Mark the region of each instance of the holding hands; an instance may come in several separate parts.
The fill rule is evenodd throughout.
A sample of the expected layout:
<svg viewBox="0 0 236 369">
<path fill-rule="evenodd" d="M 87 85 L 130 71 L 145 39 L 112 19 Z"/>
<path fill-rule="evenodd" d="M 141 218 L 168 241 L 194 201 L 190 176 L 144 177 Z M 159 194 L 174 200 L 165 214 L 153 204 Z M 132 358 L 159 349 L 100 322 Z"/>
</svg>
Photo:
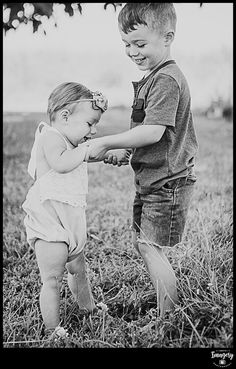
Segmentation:
<svg viewBox="0 0 236 369">
<path fill-rule="evenodd" d="M 101 139 L 97 138 L 99 139 L 94 139 L 89 142 L 89 160 L 93 161 L 102 161 L 103 159 L 104 163 L 106 163 L 115 165 L 119 166 L 124 165 L 128 165 L 129 163 L 130 153 L 129 151 L 125 149 L 107 150 L 106 146 Z"/>
<path fill-rule="evenodd" d="M 123 165 L 127 165 L 129 164 L 130 152 L 125 149 L 119 149 L 115 150 L 111 150 L 107 151 L 106 156 L 103 161 L 106 163 L 120 166 Z"/>
</svg>

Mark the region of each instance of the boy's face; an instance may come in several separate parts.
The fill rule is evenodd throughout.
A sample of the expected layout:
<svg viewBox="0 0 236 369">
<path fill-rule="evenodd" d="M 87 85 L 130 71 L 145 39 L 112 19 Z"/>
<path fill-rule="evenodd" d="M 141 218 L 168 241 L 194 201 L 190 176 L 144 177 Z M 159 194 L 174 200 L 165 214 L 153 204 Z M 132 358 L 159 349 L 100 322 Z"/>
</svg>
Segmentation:
<svg viewBox="0 0 236 369">
<path fill-rule="evenodd" d="M 169 43 L 166 39 L 164 34 L 160 35 L 157 30 L 154 30 L 144 25 L 135 25 L 136 29 L 133 31 L 131 31 L 127 34 L 122 31 L 120 27 L 119 28 L 122 40 L 125 43 L 126 53 L 137 66 L 140 70 L 145 71 L 150 71 L 152 70 L 167 59 L 169 54 Z"/>
</svg>

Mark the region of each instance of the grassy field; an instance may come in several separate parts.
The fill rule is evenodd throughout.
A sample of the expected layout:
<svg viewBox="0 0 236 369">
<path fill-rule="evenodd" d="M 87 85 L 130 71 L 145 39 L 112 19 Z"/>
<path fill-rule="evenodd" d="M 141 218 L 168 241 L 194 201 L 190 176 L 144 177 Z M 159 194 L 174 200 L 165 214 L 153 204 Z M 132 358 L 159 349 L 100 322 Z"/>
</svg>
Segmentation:
<svg viewBox="0 0 236 369">
<path fill-rule="evenodd" d="M 101 315 L 95 314 L 89 317 L 81 316 L 78 308 L 72 299 L 66 283 L 66 272 L 61 293 L 61 313 L 62 325 L 68 328 L 70 335 L 68 339 L 54 343 L 53 347 L 104 348 L 231 348 L 233 344 L 232 267 L 232 181 L 232 123 L 221 120 L 208 120 L 203 117 L 195 117 L 195 124 L 200 146 L 196 169 L 198 181 L 190 211 L 183 244 L 167 251 L 178 279 L 179 304 L 171 315 L 164 319 L 158 318 L 154 291 L 141 259 L 132 248 L 130 229 L 133 197 L 134 193 L 133 174 L 129 165 L 119 168 L 101 163 L 89 164 L 89 189 L 87 214 L 88 234 L 88 241 L 85 252 L 91 284 L 96 301 L 106 303 L 109 309 Z M 28 247 L 23 223 L 24 214 L 21 205 L 32 182 L 27 174 L 27 164 L 36 126 L 41 115 L 5 115 L 4 121 L 3 192 L 3 335 L 4 347 L 52 347 L 42 336 L 42 319 L 40 314 L 38 298 L 41 284 L 34 254 Z M 122 131 L 128 127 L 129 112 L 124 109 L 113 109 L 106 113 L 100 126 L 99 134 L 109 134 L 114 126 L 114 132 Z"/>
</svg>

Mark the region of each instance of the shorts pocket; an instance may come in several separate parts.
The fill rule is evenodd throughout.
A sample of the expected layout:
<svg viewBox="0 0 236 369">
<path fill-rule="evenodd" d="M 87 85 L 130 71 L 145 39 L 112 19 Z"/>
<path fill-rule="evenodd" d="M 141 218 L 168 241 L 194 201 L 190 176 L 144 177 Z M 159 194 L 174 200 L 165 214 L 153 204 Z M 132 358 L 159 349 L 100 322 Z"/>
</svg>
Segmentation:
<svg viewBox="0 0 236 369">
<path fill-rule="evenodd" d="M 173 192 L 177 186 L 178 185 L 178 181 L 176 180 L 171 180 L 167 182 L 159 189 L 167 193 L 173 193 Z"/>
</svg>

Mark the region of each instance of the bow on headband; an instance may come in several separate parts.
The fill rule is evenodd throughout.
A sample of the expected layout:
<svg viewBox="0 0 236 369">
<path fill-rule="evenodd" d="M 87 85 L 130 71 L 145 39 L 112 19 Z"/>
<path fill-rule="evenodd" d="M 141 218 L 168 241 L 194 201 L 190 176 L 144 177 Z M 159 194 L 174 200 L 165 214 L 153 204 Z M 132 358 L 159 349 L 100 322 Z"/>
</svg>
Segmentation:
<svg viewBox="0 0 236 369">
<path fill-rule="evenodd" d="M 107 110 L 108 106 L 108 102 L 107 98 L 100 92 L 98 91 L 91 93 L 93 94 L 93 98 L 92 100 L 93 104 L 93 108 L 96 109 L 101 109 L 104 113 Z"/>
<path fill-rule="evenodd" d="M 108 106 L 108 101 L 107 99 L 101 92 L 97 91 L 96 92 L 92 92 L 93 98 L 91 99 L 82 99 L 70 102 L 71 103 L 85 101 L 91 101 L 92 103 L 93 108 L 96 110 L 101 109 L 103 113 L 104 112 L 107 110 Z"/>
</svg>

